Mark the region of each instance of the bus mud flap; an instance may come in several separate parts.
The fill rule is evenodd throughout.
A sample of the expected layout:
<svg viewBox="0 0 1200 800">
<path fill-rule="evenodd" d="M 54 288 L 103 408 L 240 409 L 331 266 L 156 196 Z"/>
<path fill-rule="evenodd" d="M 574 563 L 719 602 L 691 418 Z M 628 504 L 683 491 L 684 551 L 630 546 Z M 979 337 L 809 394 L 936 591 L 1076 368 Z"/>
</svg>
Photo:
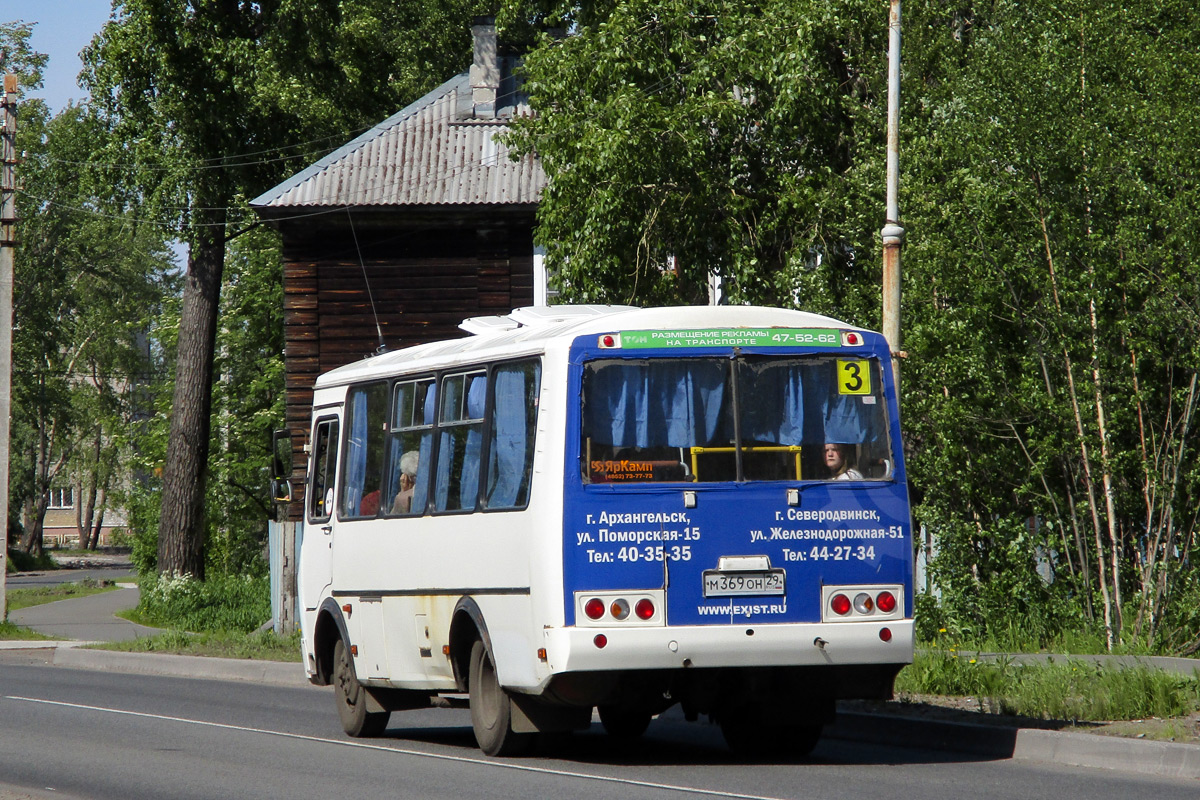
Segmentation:
<svg viewBox="0 0 1200 800">
<path fill-rule="evenodd" d="M 591 723 L 591 707 L 579 707 L 551 705 L 527 695 L 510 695 L 511 715 L 511 727 L 514 733 L 541 732 L 562 732 L 587 729 Z"/>
<path fill-rule="evenodd" d="M 425 692 L 377 687 L 363 687 L 366 692 L 367 698 L 366 708 L 368 712 L 397 711 L 418 709 L 430 707 L 431 702 L 430 694 Z"/>
</svg>

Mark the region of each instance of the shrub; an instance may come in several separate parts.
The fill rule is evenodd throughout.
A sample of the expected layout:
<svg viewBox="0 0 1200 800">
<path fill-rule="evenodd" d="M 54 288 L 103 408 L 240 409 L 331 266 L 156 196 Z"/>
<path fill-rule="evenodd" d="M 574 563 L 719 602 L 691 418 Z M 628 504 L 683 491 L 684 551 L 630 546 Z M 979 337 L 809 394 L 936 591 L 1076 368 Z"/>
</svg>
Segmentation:
<svg viewBox="0 0 1200 800">
<path fill-rule="evenodd" d="M 36 558 L 22 551 L 9 549 L 7 553 L 6 562 L 6 573 L 36 570 L 49 570 L 58 569 L 57 565 L 49 555 L 45 553 Z"/>
<path fill-rule="evenodd" d="M 147 624 L 194 632 L 210 631 L 251 632 L 271 618 L 269 576 L 254 577 L 245 575 L 215 576 L 200 582 L 189 575 L 143 576 L 140 582 L 141 595 L 138 612 Z"/>
</svg>

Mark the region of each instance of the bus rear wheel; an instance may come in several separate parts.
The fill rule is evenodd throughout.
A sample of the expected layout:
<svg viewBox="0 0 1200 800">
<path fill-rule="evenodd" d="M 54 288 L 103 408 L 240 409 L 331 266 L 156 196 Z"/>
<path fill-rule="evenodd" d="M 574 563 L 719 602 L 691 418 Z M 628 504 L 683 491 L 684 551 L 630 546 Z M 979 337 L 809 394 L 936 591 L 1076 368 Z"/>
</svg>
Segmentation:
<svg viewBox="0 0 1200 800">
<path fill-rule="evenodd" d="M 482 641 L 476 640 L 472 647 L 469 666 L 469 701 L 473 731 L 480 750 L 490 756 L 509 756 L 522 754 L 532 746 L 533 733 L 515 733 L 511 727 L 511 705 L 508 695 L 499 684 L 492 658 Z"/>
<path fill-rule="evenodd" d="M 650 713 L 637 709 L 632 709 L 614 705 L 602 705 L 597 708 L 602 725 L 608 735 L 616 739 L 625 740 L 632 740 L 641 737 L 647 729 L 652 718 Z"/>
<path fill-rule="evenodd" d="M 386 728 L 390 717 L 390 712 L 371 712 L 367 710 L 367 692 L 357 679 L 350 653 L 343 640 L 339 639 L 334 645 L 333 674 L 333 682 L 338 714 L 344 730 L 347 734 L 355 738 L 379 736 Z"/>
<path fill-rule="evenodd" d="M 820 723 L 769 724 L 755 716 L 738 716 L 721 721 L 720 728 L 729 748 L 739 757 L 753 761 L 807 757 L 815 747 L 819 740 L 823 727 Z"/>
</svg>

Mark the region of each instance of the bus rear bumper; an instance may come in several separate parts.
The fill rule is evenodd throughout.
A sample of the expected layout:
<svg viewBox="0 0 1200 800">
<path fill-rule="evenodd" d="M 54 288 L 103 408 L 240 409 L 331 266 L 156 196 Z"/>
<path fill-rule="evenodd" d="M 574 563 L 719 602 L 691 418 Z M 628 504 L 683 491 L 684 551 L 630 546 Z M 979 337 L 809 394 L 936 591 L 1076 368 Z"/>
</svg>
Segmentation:
<svg viewBox="0 0 1200 800">
<path fill-rule="evenodd" d="M 590 671 L 789 666 L 821 666 L 911 663 L 913 656 L 913 622 L 909 618 L 883 622 L 771 624 L 757 625 L 690 626 L 645 628 L 595 627 L 546 629 L 546 659 L 551 673 Z"/>
</svg>

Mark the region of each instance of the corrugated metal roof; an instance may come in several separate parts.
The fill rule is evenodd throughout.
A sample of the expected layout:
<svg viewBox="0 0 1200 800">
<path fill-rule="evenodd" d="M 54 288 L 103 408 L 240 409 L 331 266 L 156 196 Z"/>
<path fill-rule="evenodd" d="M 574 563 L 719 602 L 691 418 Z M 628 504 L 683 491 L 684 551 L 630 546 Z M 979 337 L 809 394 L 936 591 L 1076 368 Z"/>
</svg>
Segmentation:
<svg viewBox="0 0 1200 800">
<path fill-rule="evenodd" d="M 499 204 L 535 204 L 546 181 L 540 163 L 531 155 L 512 162 L 508 149 L 494 137 L 507 129 L 505 118 L 530 113 L 524 101 L 504 108 L 498 120 L 476 120 L 462 112 L 470 107 L 471 86 L 464 72 L 301 172 L 254 199 L 250 204 L 261 210 L 313 207 L 364 207 Z"/>
</svg>

